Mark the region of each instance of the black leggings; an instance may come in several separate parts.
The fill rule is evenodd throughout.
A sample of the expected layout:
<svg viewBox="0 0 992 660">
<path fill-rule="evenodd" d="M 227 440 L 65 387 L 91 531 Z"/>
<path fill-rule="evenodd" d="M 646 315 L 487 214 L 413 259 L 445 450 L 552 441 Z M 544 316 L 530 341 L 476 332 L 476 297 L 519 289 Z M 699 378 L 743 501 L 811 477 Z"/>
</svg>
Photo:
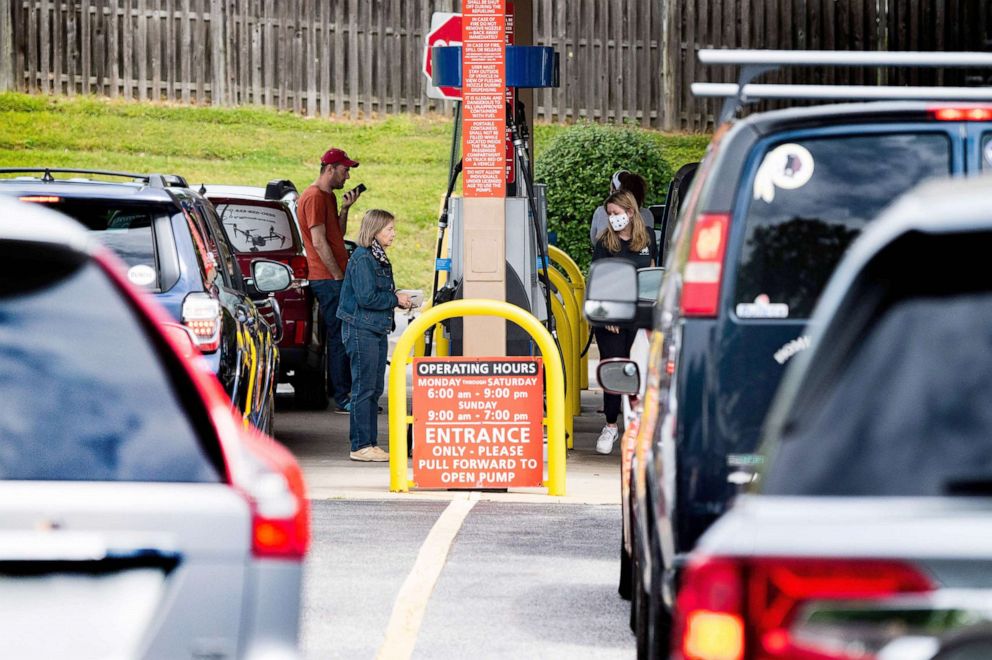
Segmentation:
<svg viewBox="0 0 992 660">
<path fill-rule="evenodd" d="M 602 327 L 595 327 L 594 332 L 601 359 L 616 358 L 628 358 L 636 335 L 636 329 L 620 328 L 619 333 L 613 333 Z M 604 411 L 607 423 L 616 424 L 621 408 L 621 398 L 617 395 L 604 393 Z"/>
</svg>

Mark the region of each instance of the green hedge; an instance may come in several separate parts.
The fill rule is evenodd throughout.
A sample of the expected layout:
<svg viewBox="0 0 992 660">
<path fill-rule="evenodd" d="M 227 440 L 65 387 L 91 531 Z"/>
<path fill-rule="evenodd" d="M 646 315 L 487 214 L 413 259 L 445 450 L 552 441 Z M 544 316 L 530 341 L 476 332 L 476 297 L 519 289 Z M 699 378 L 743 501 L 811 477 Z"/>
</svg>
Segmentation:
<svg viewBox="0 0 992 660">
<path fill-rule="evenodd" d="M 535 164 L 535 179 L 547 185 L 549 231 L 557 232 L 557 244 L 585 270 L 591 257 L 589 226 L 594 211 L 609 194 L 612 174 L 622 168 L 642 175 L 648 183 L 647 206 L 663 201 L 672 172 L 658 145 L 646 131 L 628 126 L 579 124 L 568 128 L 555 136 Z"/>
</svg>

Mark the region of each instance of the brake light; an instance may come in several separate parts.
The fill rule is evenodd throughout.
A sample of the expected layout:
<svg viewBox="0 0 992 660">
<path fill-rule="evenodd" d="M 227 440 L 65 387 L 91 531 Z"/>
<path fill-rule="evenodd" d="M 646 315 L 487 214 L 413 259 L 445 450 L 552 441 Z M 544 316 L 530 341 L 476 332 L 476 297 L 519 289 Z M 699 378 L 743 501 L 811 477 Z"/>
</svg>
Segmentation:
<svg viewBox="0 0 992 660">
<path fill-rule="evenodd" d="M 61 198 L 57 196 L 35 195 L 30 196 L 22 196 L 18 199 L 23 202 L 40 203 L 57 203 L 61 202 Z"/>
<path fill-rule="evenodd" d="M 304 280 L 308 279 L 309 273 L 307 258 L 301 255 L 294 255 L 288 259 L 288 264 L 292 270 L 295 279 Z"/>
<path fill-rule="evenodd" d="M 735 660 L 751 657 L 773 660 L 798 657 L 828 660 L 873 657 L 866 645 L 861 645 L 862 652 L 851 655 L 858 629 L 839 630 L 841 644 L 825 636 L 797 636 L 797 613 L 804 607 L 821 603 L 875 600 L 900 594 L 929 592 L 934 588 L 930 580 L 913 567 L 900 561 L 864 559 L 761 558 L 757 559 L 703 558 L 694 561 L 687 567 L 677 603 L 673 655 L 686 660 Z"/>
<path fill-rule="evenodd" d="M 229 466 L 236 485 L 248 499 L 252 515 L 252 552 L 254 557 L 301 560 L 306 555 L 310 539 L 309 510 L 302 471 L 292 455 L 284 448 L 271 439 L 251 430 L 244 434 L 245 453 L 239 466 Z"/>
<path fill-rule="evenodd" d="M 221 327 L 221 308 L 219 302 L 205 293 L 196 292 L 188 294 L 183 302 L 181 314 L 181 322 L 192 331 L 197 341 L 198 348 L 204 353 L 214 352 L 219 348 Z"/>
<path fill-rule="evenodd" d="M 939 108 L 931 108 L 929 112 L 932 118 L 939 121 L 987 121 L 992 120 L 992 107 L 943 107 Z"/>
<path fill-rule="evenodd" d="M 682 315 L 694 317 L 715 316 L 718 308 L 720 288 L 722 279 L 722 267 L 726 250 L 726 243 L 730 220 L 730 214 L 702 214 L 696 221 L 693 231 L 688 262 L 685 267 L 681 300 Z"/>
</svg>

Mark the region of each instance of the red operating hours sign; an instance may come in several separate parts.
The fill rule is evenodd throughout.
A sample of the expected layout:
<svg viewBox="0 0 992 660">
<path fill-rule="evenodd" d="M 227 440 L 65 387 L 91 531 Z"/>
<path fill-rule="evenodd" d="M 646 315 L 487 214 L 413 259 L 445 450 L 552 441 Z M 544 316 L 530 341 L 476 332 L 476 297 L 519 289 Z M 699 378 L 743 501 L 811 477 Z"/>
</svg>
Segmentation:
<svg viewBox="0 0 992 660">
<path fill-rule="evenodd" d="M 413 365 L 413 449 L 414 481 L 418 488 L 500 488 L 541 486 L 543 482 L 543 365 L 540 358 L 523 357 L 489 358 L 450 357 L 446 358 L 415 358 Z"/>
</svg>

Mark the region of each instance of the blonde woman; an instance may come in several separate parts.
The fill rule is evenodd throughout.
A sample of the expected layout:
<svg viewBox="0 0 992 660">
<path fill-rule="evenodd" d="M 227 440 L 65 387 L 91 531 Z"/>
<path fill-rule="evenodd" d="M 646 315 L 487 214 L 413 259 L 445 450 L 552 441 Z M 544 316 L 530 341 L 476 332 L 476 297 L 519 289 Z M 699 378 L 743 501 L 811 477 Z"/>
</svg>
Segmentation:
<svg viewBox="0 0 992 660">
<path fill-rule="evenodd" d="M 630 192 L 619 190 L 610 195 L 603 204 L 608 220 L 606 227 L 599 233 L 593 254 L 592 260 L 607 258 L 623 258 L 633 262 L 639 269 L 654 266 L 653 256 L 656 252 L 654 233 L 645 227 L 637 201 Z M 623 357 L 628 357 L 636 334 L 636 329 L 608 326 L 593 329 L 601 359 Z M 609 455 L 619 434 L 617 422 L 621 406 L 620 396 L 604 393 L 604 410 L 606 422 L 597 441 L 596 448 L 598 453 Z"/>
<path fill-rule="evenodd" d="M 377 441 L 378 400 L 383 392 L 387 352 L 387 336 L 394 327 L 393 310 L 397 307 L 409 309 L 412 302 L 406 294 L 396 292 L 391 265 L 385 253 L 396 237 L 395 218 L 390 212 L 375 209 L 368 211 L 363 218 L 357 239 L 358 245 L 347 264 L 337 316 L 342 322 L 342 338 L 350 359 L 352 382 L 350 413 L 350 460 L 366 462 L 387 462 L 388 454 L 379 447 Z"/>
</svg>

